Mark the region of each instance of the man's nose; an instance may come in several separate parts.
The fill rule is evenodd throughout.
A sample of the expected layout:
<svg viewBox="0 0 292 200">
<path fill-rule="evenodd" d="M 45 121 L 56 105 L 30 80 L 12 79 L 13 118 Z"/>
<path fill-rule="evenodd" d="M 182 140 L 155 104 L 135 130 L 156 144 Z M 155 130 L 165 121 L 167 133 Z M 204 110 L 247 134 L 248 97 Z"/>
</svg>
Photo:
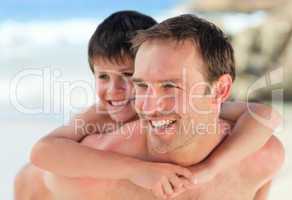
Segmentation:
<svg viewBox="0 0 292 200">
<path fill-rule="evenodd" d="M 142 112 L 147 115 L 152 115 L 161 112 L 163 109 L 163 103 L 159 100 L 161 100 L 162 94 L 157 89 L 148 87 L 147 92 L 144 98 L 142 109 Z"/>
</svg>

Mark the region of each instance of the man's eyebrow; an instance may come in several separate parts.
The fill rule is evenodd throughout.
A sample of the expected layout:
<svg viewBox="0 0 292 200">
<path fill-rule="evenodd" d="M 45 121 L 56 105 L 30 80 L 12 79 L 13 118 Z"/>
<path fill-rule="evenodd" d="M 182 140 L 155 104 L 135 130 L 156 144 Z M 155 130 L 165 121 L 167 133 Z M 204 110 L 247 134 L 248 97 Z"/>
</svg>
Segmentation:
<svg viewBox="0 0 292 200">
<path fill-rule="evenodd" d="M 139 78 L 134 78 L 134 76 L 131 80 L 134 82 L 145 82 L 143 80 Z"/>
<path fill-rule="evenodd" d="M 180 79 L 168 79 L 159 81 L 160 82 L 182 82 L 182 80 Z"/>
<path fill-rule="evenodd" d="M 177 83 L 178 82 L 182 82 L 182 80 L 180 79 L 164 79 L 166 80 L 162 80 L 156 81 L 159 83 L 172 82 Z M 134 82 L 145 82 L 143 79 L 139 78 L 132 77 L 134 78 L 130 79 Z"/>
</svg>

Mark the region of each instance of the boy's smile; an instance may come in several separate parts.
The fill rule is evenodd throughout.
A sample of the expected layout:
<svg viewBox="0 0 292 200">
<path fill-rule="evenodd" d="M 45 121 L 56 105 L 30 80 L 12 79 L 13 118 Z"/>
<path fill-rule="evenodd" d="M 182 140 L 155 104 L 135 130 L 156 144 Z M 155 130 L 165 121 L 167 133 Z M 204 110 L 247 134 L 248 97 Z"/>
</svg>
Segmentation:
<svg viewBox="0 0 292 200">
<path fill-rule="evenodd" d="M 133 73 L 134 68 L 132 63 L 130 59 L 125 59 L 125 63 L 121 64 L 111 62 L 104 59 L 94 59 L 94 70 L 95 74 L 97 95 L 98 95 L 100 102 L 104 105 L 112 119 L 118 122 L 126 122 L 132 119 L 137 115 L 133 107 L 134 96 L 132 83 L 130 79 Z"/>
<path fill-rule="evenodd" d="M 131 100 L 125 99 L 127 100 L 121 99 L 123 100 L 107 100 L 108 104 L 113 107 L 121 107 L 125 106 L 129 104 Z"/>
</svg>

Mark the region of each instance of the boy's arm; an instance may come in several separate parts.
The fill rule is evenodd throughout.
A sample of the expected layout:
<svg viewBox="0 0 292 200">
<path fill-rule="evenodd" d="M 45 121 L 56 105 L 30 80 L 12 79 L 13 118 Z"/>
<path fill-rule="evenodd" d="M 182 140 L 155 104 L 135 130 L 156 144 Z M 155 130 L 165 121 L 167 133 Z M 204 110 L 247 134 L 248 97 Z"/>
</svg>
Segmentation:
<svg viewBox="0 0 292 200">
<path fill-rule="evenodd" d="M 102 133 L 99 131 L 106 129 L 105 123 L 113 123 L 104 111 L 102 114 L 103 109 L 94 104 L 85 112 L 80 114 L 69 124 L 56 129 L 43 138 L 40 139 L 33 147 L 31 154 L 31 162 L 38 167 L 56 174 L 69 177 L 77 177 L 106 178 L 109 176 L 108 171 L 111 171 L 110 175 L 114 178 L 120 179 L 124 174 L 129 172 L 127 169 L 128 163 L 138 161 L 131 158 L 114 153 L 101 151 L 78 144 L 87 135 L 95 133 Z M 124 163 L 125 167 L 122 171 L 118 166 Z"/>
<path fill-rule="evenodd" d="M 195 166 L 193 168 L 194 175 L 197 182 L 202 182 L 207 181 L 217 174 L 220 171 L 238 162 L 259 149 L 266 143 L 281 122 L 281 118 L 280 115 L 269 107 L 261 104 L 237 102 L 226 102 L 222 104 L 220 116 L 223 119 L 235 122 L 235 125 L 231 133 L 212 153 L 201 165 Z M 260 117 L 263 120 L 259 120 Z"/>
<path fill-rule="evenodd" d="M 79 143 L 91 130 L 89 132 L 80 128 L 77 130 L 73 122 L 68 125 L 58 128 L 35 144 L 31 153 L 31 162 L 38 167 L 54 174 L 74 178 L 87 178 L 110 179 L 125 179 L 147 189 L 151 189 L 158 197 L 165 197 L 165 193 L 161 191 L 167 191 L 168 194 L 176 195 L 183 190 L 182 186 L 187 187 L 191 186 L 187 180 L 191 179 L 192 173 L 186 168 L 171 164 L 147 162 L 114 152 L 100 150 L 88 147 Z M 90 115 L 98 115 L 90 108 L 87 112 L 78 116 L 74 119 L 84 121 L 84 125 L 97 120 L 99 125 L 108 121 L 104 116 L 98 116 L 90 117 Z M 132 130 L 128 128 L 118 129 L 121 130 Z M 170 185 L 172 185 L 176 190 L 171 189 Z M 120 133 L 123 135 L 128 135 L 128 133 Z"/>
</svg>

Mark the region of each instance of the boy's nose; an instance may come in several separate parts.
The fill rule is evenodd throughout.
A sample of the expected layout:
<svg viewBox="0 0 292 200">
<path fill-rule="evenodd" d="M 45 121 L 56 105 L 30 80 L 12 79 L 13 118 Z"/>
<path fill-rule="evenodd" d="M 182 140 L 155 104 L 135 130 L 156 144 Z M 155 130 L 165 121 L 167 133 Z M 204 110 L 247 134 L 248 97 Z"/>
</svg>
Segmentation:
<svg viewBox="0 0 292 200">
<path fill-rule="evenodd" d="M 111 82 L 110 85 L 110 90 L 112 91 L 121 90 L 123 91 L 127 89 L 127 85 L 126 80 L 121 77 L 117 76 L 118 77 L 114 77 Z"/>
</svg>

